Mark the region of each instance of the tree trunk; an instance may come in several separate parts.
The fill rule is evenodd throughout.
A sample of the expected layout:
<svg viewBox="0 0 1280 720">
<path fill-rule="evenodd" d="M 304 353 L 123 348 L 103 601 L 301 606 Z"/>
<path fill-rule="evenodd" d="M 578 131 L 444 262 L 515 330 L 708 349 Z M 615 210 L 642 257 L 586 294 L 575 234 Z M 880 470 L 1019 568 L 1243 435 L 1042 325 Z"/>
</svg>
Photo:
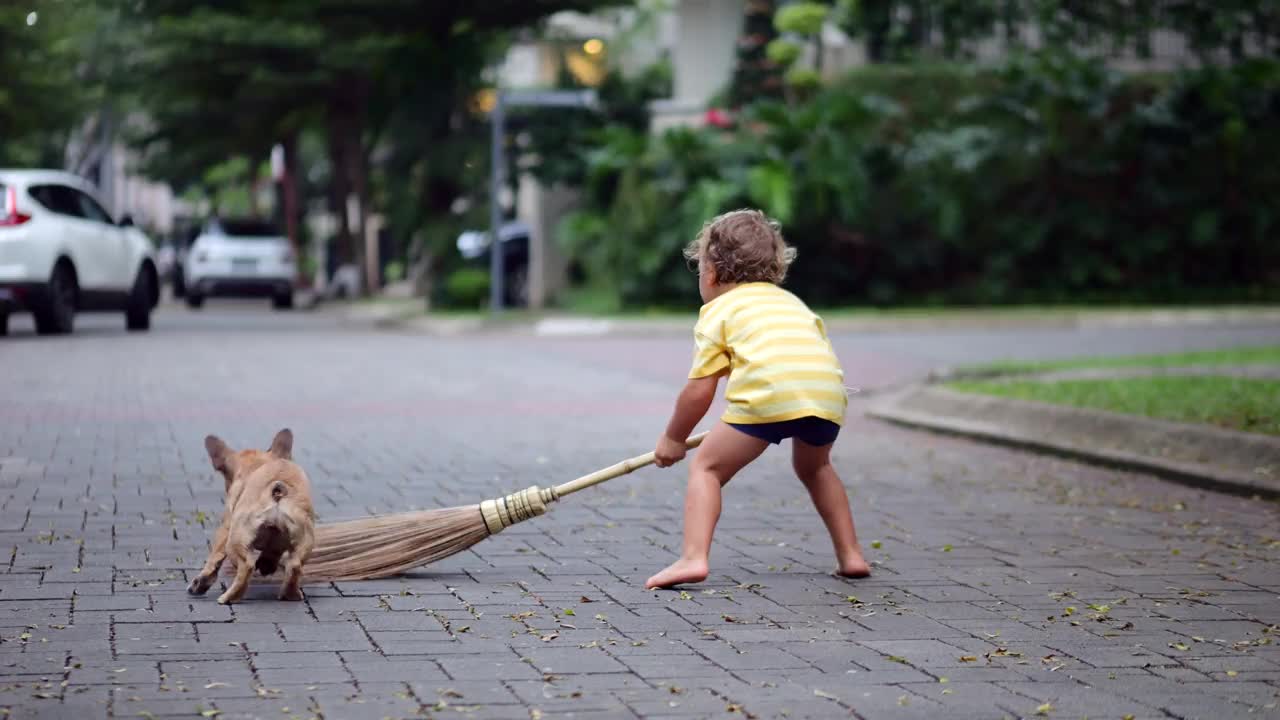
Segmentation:
<svg viewBox="0 0 1280 720">
<path fill-rule="evenodd" d="M 297 153 L 298 135 L 296 131 L 289 131 L 283 138 L 281 144 L 283 152 L 284 170 L 282 181 L 283 211 L 285 229 L 295 257 L 301 260 L 304 254 L 301 245 L 301 236 L 299 231 L 300 221 L 298 204 L 297 169 Z M 301 277 L 303 284 L 309 286 L 314 278 L 310 277 Z M 303 273 L 301 262 L 299 262 L 299 274 Z"/>
<path fill-rule="evenodd" d="M 339 260 L 355 264 L 360 271 L 362 292 L 367 294 L 369 273 L 365 256 L 365 222 L 368 212 L 368 160 L 363 138 L 367 120 L 368 78 L 352 75 L 342 77 L 335 86 L 329 102 L 328 115 L 329 148 L 334 180 L 336 207 L 339 218 Z M 356 207 L 354 217 L 348 218 L 348 198 L 354 196 Z"/>
<path fill-rule="evenodd" d="M 349 194 L 349 186 L 344 159 L 346 155 L 345 142 L 346 133 L 344 128 L 339 125 L 340 118 L 331 111 L 328 121 L 327 133 L 328 149 L 330 160 L 330 208 L 336 218 L 336 235 L 333 246 L 334 259 L 338 265 L 349 263 L 353 260 L 351 235 L 346 208 L 346 200 Z"/>
</svg>

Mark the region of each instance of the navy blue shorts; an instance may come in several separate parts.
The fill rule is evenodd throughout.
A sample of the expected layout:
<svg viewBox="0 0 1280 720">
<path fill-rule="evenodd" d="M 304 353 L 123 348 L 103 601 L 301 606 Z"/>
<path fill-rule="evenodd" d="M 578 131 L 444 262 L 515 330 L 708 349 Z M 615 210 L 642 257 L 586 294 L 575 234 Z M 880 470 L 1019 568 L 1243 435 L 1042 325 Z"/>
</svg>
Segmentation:
<svg viewBox="0 0 1280 720">
<path fill-rule="evenodd" d="M 750 436 L 775 444 L 780 444 L 783 439 L 794 438 L 812 446 L 821 447 L 832 444 L 836 440 L 841 428 L 837 423 L 813 416 L 779 422 L 756 424 L 742 424 L 728 423 L 734 428 Z"/>
</svg>

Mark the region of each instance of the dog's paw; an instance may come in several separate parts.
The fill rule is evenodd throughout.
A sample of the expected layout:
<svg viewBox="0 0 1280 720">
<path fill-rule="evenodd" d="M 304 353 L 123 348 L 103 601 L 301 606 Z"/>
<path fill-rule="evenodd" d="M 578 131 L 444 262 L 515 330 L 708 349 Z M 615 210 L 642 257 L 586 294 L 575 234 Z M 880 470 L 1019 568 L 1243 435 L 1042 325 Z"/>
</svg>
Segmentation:
<svg viewBox="0 0 1280 720">
<path fill-rule="evenodd" d="M 277 598 L 282 601 L 301 601 L 305 598 L 300 588 L 296 587 L 293 587 L 282 589 Z"/>
<path fill-rule="evenodd" d="M 213 582 L 213 578 L 200 575 L 191 581 L 187 588 L 187 592 L 191 595 L 197 596 L 201 596 L 207 593 Z"/>
<path fill-rule="evenodd" d="M 229 591 L 219 596 L 216 602 L 221 605 L 227 605 L 231 604 L 235 602 L 235 597 L 234 599 Z"/>
</svg>

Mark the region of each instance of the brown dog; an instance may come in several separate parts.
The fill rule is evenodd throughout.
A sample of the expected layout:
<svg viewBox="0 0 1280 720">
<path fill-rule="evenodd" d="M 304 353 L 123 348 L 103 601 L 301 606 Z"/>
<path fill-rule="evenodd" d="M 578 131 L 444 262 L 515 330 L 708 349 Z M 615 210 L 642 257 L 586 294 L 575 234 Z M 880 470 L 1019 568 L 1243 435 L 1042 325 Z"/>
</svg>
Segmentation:
<svg viewBox="0 0 1280 720">
<path fill-rule="evenodd" d="M 285 578 L 278 597 L 282 600 L 302 600 L 300 585 L 302 568 L 313 548 L 315 519 L 307 475 L 292 460 L 293 435 L 285 428 L 276 435 L 268 451 L 248 450 L 234 451 L 222 440 L 210 434 L 204 441 L 214 468 L 224 476 L 226 483 L 226 507 L 205 566 L 188 587 L 189 594 L 203 595 L 215 582 L 223 561 L 229 557 L 237 571 L 232 584 L 217 600 L 222 605 L 241 600 L 255 567 L 263 576 L 272 575 L 283 562 Z"/>
</svg>

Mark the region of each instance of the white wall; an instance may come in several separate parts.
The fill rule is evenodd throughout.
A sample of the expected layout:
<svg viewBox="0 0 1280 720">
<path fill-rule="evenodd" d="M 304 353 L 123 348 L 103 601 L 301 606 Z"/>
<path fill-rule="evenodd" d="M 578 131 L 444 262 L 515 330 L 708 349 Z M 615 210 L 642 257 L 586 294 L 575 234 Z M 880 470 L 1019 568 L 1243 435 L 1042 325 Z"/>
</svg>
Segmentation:
<svg viewBox="0 0 1280 720">
<path fill-rule="evenodd" d="M 731 78 L 736 57 L 735 47 L 741 31 L 744 6 L 743 0 L 679 0 L 676 10 L 675 46 L 672 55 L 674 75 L 674 99 L 678 105 L 696 104 L 704 106 L 712 96 L 725 87 Z"/>
</svg>

